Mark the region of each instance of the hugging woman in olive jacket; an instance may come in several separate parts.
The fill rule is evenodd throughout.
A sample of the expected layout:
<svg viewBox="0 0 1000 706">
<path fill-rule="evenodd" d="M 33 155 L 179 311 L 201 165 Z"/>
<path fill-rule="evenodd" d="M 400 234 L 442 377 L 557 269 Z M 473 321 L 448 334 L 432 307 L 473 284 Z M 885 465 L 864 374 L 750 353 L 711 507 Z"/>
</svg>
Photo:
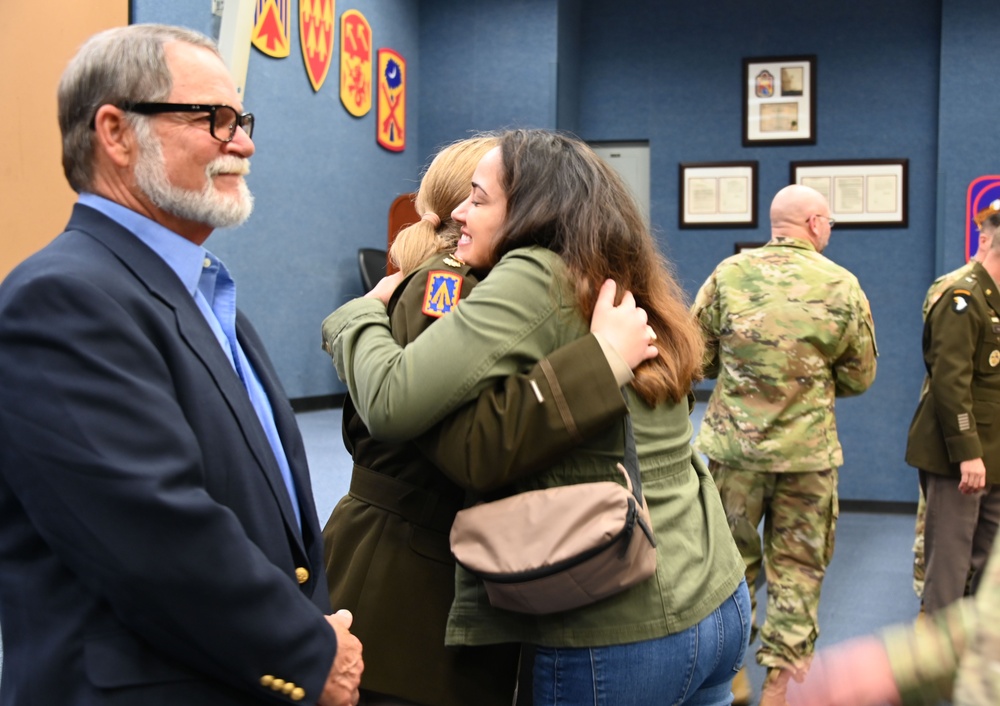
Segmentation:
<svg viewBox="0 0 1000 706">
<path fill-rule="evenodd" d="M 618 387 L 631 377 L 628 365 L 617 359 L 621 379 L 616 379 L 598 339 L 592 335 L 581 338 L 537 364 L 529 373 L 501 380 L 445 422 L 413 442 L 380 441 L 366 426 L 349 397 L 344 405 L 344 441 L 354 460 L 350 491 L 336 506 L 323 532 L 332 604 L 353 611 L 355 632 L 365 647 L 366 668 L 362 682 L 363 704 L 413 704 L 431 706 L 509 706 L 516 686 L 518 643 L 477 647 L 445 647 L 445 625 L 454 594 L 455 568 L 447 537 L 455 513 L 466 504 L 465 488 L 480 485 L 472 474 L 488 469 L 492 485 L 502 485 L 545 466 L 583 439 L 620 419 L 627 408 Z M 390 334 L 400 346 L 411 342 L 439 318 L 449 315 L 470 292 L 484 270 L 477 272 L 451 255 L 460 233 L 450 213 L 469 193 L 472 173 L 481 156 L 497 142 L 492 137 L 479 137 L 452 144 L 437 155 L 422 180 L 415 204 L 422 220 L 399 233 L 391 253 L 401 272 L 380 284 L 383 289 L 397 285 L 388 304 Z M 632 349 L 645 350 L 644 322 L 633 319 L 613 330 L 607 326 L 605 344 L 619 332 L 634 331 Z M 626 307 L 607 311 L 610 317 L 630 315 Z M 445 397 L 454 391 L 445 387 L 433 393 Z"/>
</svg>

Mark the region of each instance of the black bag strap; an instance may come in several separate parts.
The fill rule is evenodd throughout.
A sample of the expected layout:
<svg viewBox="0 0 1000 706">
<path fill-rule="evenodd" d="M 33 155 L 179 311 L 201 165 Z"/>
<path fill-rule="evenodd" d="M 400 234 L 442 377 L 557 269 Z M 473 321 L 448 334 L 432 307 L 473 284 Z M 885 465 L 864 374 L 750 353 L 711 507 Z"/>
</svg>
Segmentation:
<svg viewBox="0 0 1000 706">
<path fill-rule="evenodd" d="M 624 418 L 624 426 L 625 446 L 622 464 L 626 471 L 631 484 L 631 489 L 636 499 L 640 504 L 643 502 L 641 478 L 632 422 L 630 413 L 627 413 Z"/>
<path fill-rule="evenodd" d="M 624 419 L 625 447 L 623 459 L 619 466 L 624 469 L 634 497 L 635 508 L 645 507 L 645 502 L 642 492 L 641 476 L 636 446 L 634 436 L 634 431 L 630 414 L 626 414 Z M 657 547 L 657 540 L 652 528 L 646 522 L 639 513 L 633 510 L 633 517 L 635 522 L 646 536 L 652 547 Z"/>
</svg>

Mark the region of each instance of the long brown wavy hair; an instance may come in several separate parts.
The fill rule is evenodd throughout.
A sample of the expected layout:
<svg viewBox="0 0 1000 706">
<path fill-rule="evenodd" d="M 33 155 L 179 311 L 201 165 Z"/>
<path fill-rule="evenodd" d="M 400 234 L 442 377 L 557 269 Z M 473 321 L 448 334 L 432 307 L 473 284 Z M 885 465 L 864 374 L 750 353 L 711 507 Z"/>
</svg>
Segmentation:
<svg viewBox="0 0 1000 706">
<path fill-rule="evenodd" d="M 659 250 L 629 190 L 615 171 L 580 139 L 545 130 L 512 130 L 499 135 L 502 164 L 501 186 L 507 197 L 507 214 L 494 245 L 493 262 L 515 249 L 536 244 L 560 254 L 575 285 L 577 303 L 583 316 L 590 320 L 601 284 L 609 277 L 617 282 L 620 293 L 627 288 L 644 309 L 657 336 L 655 343 L 661 355 L 640 365 L 631 386 L 650 405 L 670 399 L 677 402 L 686 397 L 694 382 L 700 379 L 704 344 L 701 332 L 668 263 Z"/>
</svg>

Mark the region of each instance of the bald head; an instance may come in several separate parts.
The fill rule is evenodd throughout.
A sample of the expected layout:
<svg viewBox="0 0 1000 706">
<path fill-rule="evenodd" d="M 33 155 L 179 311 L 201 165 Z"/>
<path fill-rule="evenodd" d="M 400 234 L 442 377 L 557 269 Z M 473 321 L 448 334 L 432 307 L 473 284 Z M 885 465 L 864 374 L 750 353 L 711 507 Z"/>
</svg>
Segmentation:
<svg viewBox="0 0 1000 706">
<path fill-rule="evenodd" d="M 784 187 L 776 194 L 771 204 L 770 215 L 773 236 L 793 237 L 810 241 L 818 251 L 822 252 L 829 240 L 831 226 L 829 222 L 830 212 L 826 199 L 818 191 L 806 186 L 795 184 Z"/>
</svg>

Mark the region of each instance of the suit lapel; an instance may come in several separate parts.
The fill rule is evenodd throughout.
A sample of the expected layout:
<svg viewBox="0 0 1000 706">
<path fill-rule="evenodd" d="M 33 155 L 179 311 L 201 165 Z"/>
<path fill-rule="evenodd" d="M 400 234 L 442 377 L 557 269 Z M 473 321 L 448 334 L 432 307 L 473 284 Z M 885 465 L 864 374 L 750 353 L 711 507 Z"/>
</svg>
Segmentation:
<svg viewBox="0 0 1000 706">
<path fill-rule="evenodd" d="M 262 343 L 253 327 L 245 316 L 237 309 L 236 327 L 239 343 L 256 373 L 271 404 L 275 425 L 285 453 L 297 492 L 301 512 L 302 532 L 314 537 L 318 536 L 318 523 L 314 529 L 316 514 L 306 454 L 300 431 L 295 416 Z M 273 485 L 275 481 L 280 484 L 280 496 L 287 500 L 281 507 L 286 516 L 286 522 L 296 525 L 295 519 L 280 471 L 276 468 L 274 476 L 269 477 Z M 301 539 L 299 532 L 295 535 Z"/>
<path fill-rule="evenodd" d="M 102 214 L 77 204 L 66 230 L 81 230 L 103 244 L 158 298 L 175 312 L 179 334 L 193 353 L 205 366 L 233 415 L 243 437 L 267 480 L 287 526 L 289 536 L 295 537 L 300 549 L 305 553 L 301 536 L 289 496 L 273 453 L 247 392 L 193 298 L 170 267 L 156 254 L 130 232 Z M 256 356 L 250 360 L 263 383 L 264 374 Z M 313 498 L 308 483 L 301 494 Z M 271 387 L 265 387 L 271 400 L 275 399 Z"/>
</svg>

